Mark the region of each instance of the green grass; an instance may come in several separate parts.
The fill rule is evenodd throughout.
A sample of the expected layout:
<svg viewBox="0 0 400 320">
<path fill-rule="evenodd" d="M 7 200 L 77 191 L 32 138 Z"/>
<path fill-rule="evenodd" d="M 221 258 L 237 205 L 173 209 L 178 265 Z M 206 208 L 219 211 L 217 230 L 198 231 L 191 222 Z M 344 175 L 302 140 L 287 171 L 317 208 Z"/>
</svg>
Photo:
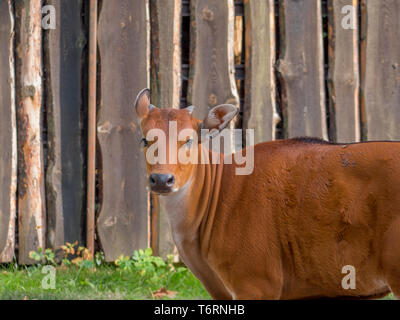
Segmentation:
<svg viewBox="0 0 400 320">
<path fill-rule="evenodd" d="M 106 263 L 102 252 L 96 253 L 94 258 L 88 256 L 88 250 L 82 247 L 76 248 L 76 244 L 67 243 L 63 248 L 65 254 L 61 265 L 56 263 L 54 253 L 49 249 L 44 250 L 40 249 L 36 252 L 31 252 L 30 257 L 39 263 L 33 266 L 20 266 L 16 263 L 5 265 L 0 265 L 0 300 L 38 299 L 43 300 L 85 300 L 106 299 L 115 300 L 138 299 L 207 299 L 211 298 L 197 278 L 184 266 L 173 263 L 173 256 L 168 256 L 167 261 L 152 255 L 151 248 L 135 251 L 131 257 L 122 256 L 113 263 Z M 55 289 L 46 289 L 41 283 L 48 284 L 49 273 L 44 273 L 46 264 L 52 266 L 55 276 Z M 388 300 L 394 299 L 392 294 L 383 299 Z"/>
<path fill-rule="evenodd" d="M 89 268 L 72 266 L 68 267 L 56 267 L 56 288 L 46 290 L 42 288 L 42 281 L 46 274 L 42 274 L 42 266 L 18 267 L 12 265 L 0 267 L 0 299 L 43 299 L 47 300 L 60 299 L 83 300 L 90 299 L 155 299 L 152 293 L 164 287 L 168 290 L 176 292 L 175 298 L 166 296 L 159 299 L 211 299 L 204 288 L 191 272 L 186 269 L 182 269 L 178 272 L 157 273 L 156 279 L 152 279 L 153 275 L 147 276 L 136 270 L 122 270 L 111 264 L 104 264 L 95 268 Z"/>
<path fill-rule="evenodd" d="M 396 299 L 392 293 L 387 296 L 381 299 L 384 300 L 396 300 Z"/>
<path fill-rule="evenodd" d="M 75 267 L 56 267 L 56 288 L 47 290 L 42 288 L 42 281 L 46 274 L 42 274 L 42 266 L 18 267 L 12 265 L 0 267 L 0 300 L 21 300 L 25 299 L 54 300 L 89 300 L 108 299 L 115 300 L 138 299 L 210 299 L 209 295 L 201 284 L 190 271 L 186 270 L 176 273 L 168 272 L 160 275 L 160 278 L 154 281 L 136 271 L 122 270 L 111 264 L 104 264 L 99 267 L 91 269 Z M 168 290 L 176 292 L 176 296 L 157 298 L 153 296 L 153 292 L 163 287 Z M 393 295 L 388 295 L 384 300 L 394 299 Z"/>
</svg>

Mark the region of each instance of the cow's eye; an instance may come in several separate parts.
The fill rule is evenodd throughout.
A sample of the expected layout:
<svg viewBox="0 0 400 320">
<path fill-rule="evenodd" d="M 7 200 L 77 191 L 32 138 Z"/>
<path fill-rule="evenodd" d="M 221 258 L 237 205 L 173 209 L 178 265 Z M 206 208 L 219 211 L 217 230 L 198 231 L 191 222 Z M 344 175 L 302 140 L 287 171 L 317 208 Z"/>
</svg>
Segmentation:
<svg viewBox="0 0 400 320">
<path fill-rule="evenodd" d="M 193 139 L 191 138 L 187 140 L 185 144 L 188 148 L 189 147 L 192 145 L 193 141 Z"/>
<path fill-rule="evenodd" d="M 145 138 L 142 138 L 141 141 L 142 144 L 143 142 L 144 147 L 148 147 L 149 143 L 148 142 Z"/>
</svg>

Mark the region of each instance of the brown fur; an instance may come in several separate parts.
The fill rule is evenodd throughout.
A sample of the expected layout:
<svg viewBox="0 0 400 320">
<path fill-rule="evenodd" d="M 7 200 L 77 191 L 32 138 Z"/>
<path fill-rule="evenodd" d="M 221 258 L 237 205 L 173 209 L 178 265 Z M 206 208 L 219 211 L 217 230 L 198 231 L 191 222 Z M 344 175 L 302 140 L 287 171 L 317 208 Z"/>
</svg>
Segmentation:
<svg viewBox="0 0 400 320">
<path fill-rule="evenodd" d="M 286 140 L 259 144 L 255 148 L 255 170 L 251 176 L 234 176 L 233 165 L 224 165 L 224 170 L 212 235 L 208 241 L 213 244 L 208 254 L 217 271 L 239 298 L 267 298 L 294 299 L 312 297 L 341 297 L 346 296 L 367 297 L 389 292 L 389 285 L 395 294 L 400 295 L 400 252 L 398 245 L 400 238 L 400 143 L 381 142 L 346 145 L 315 144 L 294 140 Z M 341 272 L 344 265 L 353 265 L 356 270 L 356 290 L 343 290 L 340 282 L 344 276 Z"/>
<path fill-rule="evenodd" d="M 373 298 L 385 295 L 392 290 L 399 298 L 400 287 L 400 142 L 377 142 L 350 144 L 332 144 L 312 139 L 292 139 L 262 143 L 255 146 L 254 172 L 247 176 L 235 175 L 235 164 L 163 165 L 147 166 L 148 174 L 156 172 L 171 173 L 175 175 L 180 191 L 159 197 L 161 204 L 168 213 L 175 242 L 184 261 L 215 299 L 296 299 L 319 298 Z M 178 120 L 178 128 L 191 127 L 197 130 L 201 122 L 183 110 L 155 109 L 141 116 L 143 133 L 154 127 L 167 130 L 169 120 Z M 341 285 L 344 265 L 353 265 L 356 270 L 356 289 L 344 290 Z M 200 145 L 201 152 L 208 152 Z"/>
</svg>

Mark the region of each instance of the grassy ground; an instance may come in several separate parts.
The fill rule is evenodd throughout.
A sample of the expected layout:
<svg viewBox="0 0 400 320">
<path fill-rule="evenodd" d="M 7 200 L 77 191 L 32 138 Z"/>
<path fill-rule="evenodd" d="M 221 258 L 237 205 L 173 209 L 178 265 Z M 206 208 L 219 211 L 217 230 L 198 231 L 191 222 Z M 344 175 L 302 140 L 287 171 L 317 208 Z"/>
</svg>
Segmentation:
<svg viewBox="0 0 400 320">
<path fill-rule="evenodd" d="M 114 265 L 103 265 L 92 269 L 74 267 L 56 267 L 56 288 L 46 290 L 42 288 L 42 282 L 46 274 L 42 274 L 42 267 L 15 268 L 14 266 L 3 266 L 0 270 L 0 300 L 10 299 L 15 300 L 32 299 L 59 300 L 116 299 L 120 300 L 131 299 L 211 299 L 201 284 L 188 270 L 175 274 L 167 273 L 154 283 L 137 272 L 126 270 L 118 270 Z M 385 298 L 385 300 L 394 299 L 392 294 Z M 159 293 L 156 292 L 163 287 L 167 288 Z"/>
<path fill-rule="evenodd" d="M 68 244 L 63 247 L 65 254 L 61 264 L 55 262 L 54 253 L 49 249 L 31 253 L 31 258 L 37 261 L 38 265 L 30 266 L 19 266 L 15 263 L 0 266 L 0 300 L 11 299 L 16 300 L 20 299 L 73 300 L 115 299 L 119 300 L 132 299 L 211 299 L 202 285 L 186 267 L 173 263 L 173 256 L 169 257 L 167 261 L 152 255 L 151 249 L 135 251 L 131 257 L 122 256 L 113 263 L 105 263 L 103 254 L 97 253 L 94 258 L 89 256 L 87 249 L 81 247 L 76 249 L 75 244 Z M 383 299 L 393 299 L 393 294 Z M 53 284 L 53 289 L 49 287 Z"/>
<path fill-rule="evenodd" d="M 54 299 L 61 300 L 66 299 L 71 300 L 116 299 L 120 300 L 124 299 L 211 299 L 202 285 L 186 267 L 173 263 L 173 255 L 166 260 L 153 256 L 151 249 L 135 251 L 131 257 L 122 256 L 113 263 L 105 263 L 103 254 L 99 252 L 92 258 L 88 253 L 88 249 L 68 243 L 63 247 L 64 257 L 61 263 L 56 263 L 54 253 L 49 249 L 44 250 L 40 249 L 36 252 L 31 252 L 30 257 L 38 263 L 32 266 L 19 266 L 15 263 L 0 266 L 0 300 L 9 299 Z"/>
<path fill-rule="evenodd" d="M 67 268 L 63 267 L 56 267 L 55 289 L 42 289 L 42 281 L 48 275 L 42 273 L 42 267 L 36 267 L 18 268 L 16 271 L 14 266 L 7 266 L 0 269 L 0 299 L 44 299 L 48 300 L 57 299 L 146 299 L 209 299 L 210 297 L 201 284 L 188 270 L 175 273 L 168 272 L 155 281 L 142 275 L 138 271 L 126 270 L 121 270 L 112 265 L 103 265 L 92 269 L 81 268 L 73 266 Z M 162 288 L 166 289 L 157 293 Z"/>
</svg>

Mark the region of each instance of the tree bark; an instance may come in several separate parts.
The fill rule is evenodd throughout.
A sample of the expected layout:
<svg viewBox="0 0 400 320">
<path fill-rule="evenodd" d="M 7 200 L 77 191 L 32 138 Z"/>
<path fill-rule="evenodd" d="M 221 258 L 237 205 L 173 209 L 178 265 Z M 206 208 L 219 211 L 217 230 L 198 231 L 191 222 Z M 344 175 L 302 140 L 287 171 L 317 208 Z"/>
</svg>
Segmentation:
<svg viewBox="0 0 400 320">
<path fill-rule="evenodd" d="M 28 264 L 33 262 L 29 257 L 30 251 L 45 247 L 46 216 L 45 211 L 44 177 L 43 149 L 41 128 L 42 116 L 42 85 L 41 34 L 41 2 L 34 0 L 16 0 L 15 7 L 17 32 L 16 53 L 16 71 L 18 139 L 18 200 L 19 246 L 19 263 Z"/>
</svg>

